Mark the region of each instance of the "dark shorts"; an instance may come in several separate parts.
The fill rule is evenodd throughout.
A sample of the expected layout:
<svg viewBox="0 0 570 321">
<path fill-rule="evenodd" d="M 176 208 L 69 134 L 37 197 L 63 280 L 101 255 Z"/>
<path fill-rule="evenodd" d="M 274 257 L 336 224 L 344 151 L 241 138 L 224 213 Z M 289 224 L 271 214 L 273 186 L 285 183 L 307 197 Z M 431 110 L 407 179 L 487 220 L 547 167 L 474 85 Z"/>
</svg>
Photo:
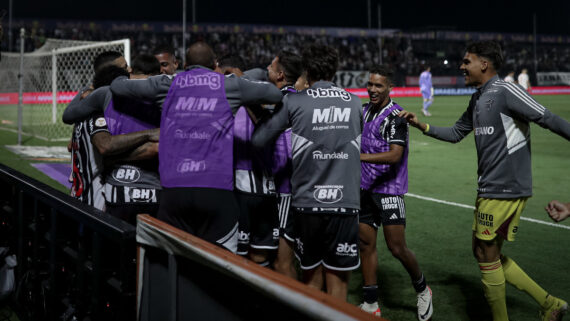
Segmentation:
<svg viewBox="0 0 570 321">
<path fill-rule="evenodd" d="M 279 221 L 277 203 L 277 199 L 275 195 L 260 195 L 247 193 L 236 191 L 235 193 L 237 202 L 239 207 L 238 249 L 237 253 L 241 255 L 248 254 L 249 248 L 262 249 L 277 249 L 279 241 Z"/>
<path fill-rule="evenodd" d="M 377 229 L 382 225 L 406 225 L 405 212 L 405 203 L 402 195 L 392 195 L 375 193 L 368 191 L 361 190 L 361 214 L 359 220 L 362 223 L 372 226 Z"/>
<path fill-rule="evenodd" d="M 316 269 L 322 263 L 327 269 L 342 271 L 348 271 L 356 269 L 360 265 L 359 252 L 359 241 L 358 214 L 340 214 L 304 213 L 294 209 L 295 254 L 300 263 L 301 269 L 306 270 Z"/>
<path fill-rule="evenodd" d="M 136 216 L 139 214 L 148 214 L 156 218 L 157 216 L 161 193 L 161 188 L 145 187 L 136 187 L 113 185 L 107 183 L 104 187 L 105 205 L 105 211 L 114 216 L 122 219 L 136 226 Z"/>
<path fill-rule="evenodd" d="M 119 218 L 126 221 L 131 224 L 136 225 L 136 218 L 138 214 L 148 214 L 153 217 L 157 217 L 159 205 L 155 203 L 143 204 L 122 204 L 106 203 L 106 209 L 105 211 L 111 215 Z"/>
<path fill-rule="evenodd" d="M 158 218 L 171 225 L 214 244 L 221 246 L 235 253 L 237 251 L 238 207 L 233 191 L 208 188 L 165 188 L 162 190 L 161 201 L 158 213 Z"/>
<path fill-rule="evenodd" d="M 280 236 L 286 239 L 291 242 L 294 242 L 294 236 L 293 231 L 294 223 L 293 216 L 294 218 L 293 211 L 291 207 L 291 194 L 281 194 L 278 199 L 279 219 L 279 224 Z"/>
</svg>

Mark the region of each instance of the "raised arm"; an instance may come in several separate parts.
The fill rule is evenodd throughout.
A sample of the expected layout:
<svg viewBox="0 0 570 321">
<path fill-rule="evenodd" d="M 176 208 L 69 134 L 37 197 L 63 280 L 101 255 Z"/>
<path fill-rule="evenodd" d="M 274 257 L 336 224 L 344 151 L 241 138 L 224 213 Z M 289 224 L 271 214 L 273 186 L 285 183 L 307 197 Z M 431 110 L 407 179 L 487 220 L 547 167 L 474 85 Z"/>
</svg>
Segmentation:
<svg viewBox="0 0 570 321">
<path fill-rule="evenodd" d="M 551 112 L 531 97 L 524 89 L 514 84 L 505 83 L 500 85 L 505 88 L 506 101 L 508 109 L 526 119 L 534 122 L 540 126 L 546 128 L 570 141 L 570 123 L 557 115 Z"/>
</svg>

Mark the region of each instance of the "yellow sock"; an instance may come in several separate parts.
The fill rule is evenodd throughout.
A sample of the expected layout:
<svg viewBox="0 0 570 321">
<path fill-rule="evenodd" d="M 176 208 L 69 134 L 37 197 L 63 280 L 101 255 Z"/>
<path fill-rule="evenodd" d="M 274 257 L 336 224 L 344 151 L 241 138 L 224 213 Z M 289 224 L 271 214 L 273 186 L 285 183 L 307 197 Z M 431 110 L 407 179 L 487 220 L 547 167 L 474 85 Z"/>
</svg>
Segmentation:
<svg viewBox="0 0 570 321">
<path fill-rule="evenodd" d="M 495 262 L 485 263 L 479 263 L 479 267 L 481 272 L 484 291 L 487 301 L 491 308 L 494 321 L 508 321 L 508 318 L 506 305 L 505 282 L 505 278 L 500 260 Z"/>
<path fill-rule="evenodd" d="M 542 288 L 533 280 L 517 265 L 515 261 L 510 258 L 506 256 L 503 256 L 502 262 L 504 274 L 506 281 L 513 285 L 518 289 L 523 291 L 530 295 L 542 308 L 546 304 L 548 293 Z"/>
</svg>

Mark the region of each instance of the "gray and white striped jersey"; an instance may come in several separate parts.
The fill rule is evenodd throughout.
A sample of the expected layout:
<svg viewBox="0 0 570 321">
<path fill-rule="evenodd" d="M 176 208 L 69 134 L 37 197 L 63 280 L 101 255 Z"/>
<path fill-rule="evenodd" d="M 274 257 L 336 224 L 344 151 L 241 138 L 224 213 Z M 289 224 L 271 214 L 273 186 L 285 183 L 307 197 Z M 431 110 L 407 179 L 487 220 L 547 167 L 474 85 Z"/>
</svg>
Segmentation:
<svg viewBox="0 0 570 321">
<path fill-rule="evenodd" d="M 530 147 L 530 121 L 550 130 L 565 138 L 570 140 L 570 123 L 551 112 L 535 100 L 519 85 L 506 82 L 495 76 L 486 83 L 474 93 L 465 112 L 453 127 L 441 127 L 431 126 L 425 134 L 444 141 L 457 142 L 461 140 L 473 130 L 475 134 L 475 140 L 478 158 L 478 196 L 488 198 L 514 198 L 532 196 L 531 154 Z"/>
</svg>

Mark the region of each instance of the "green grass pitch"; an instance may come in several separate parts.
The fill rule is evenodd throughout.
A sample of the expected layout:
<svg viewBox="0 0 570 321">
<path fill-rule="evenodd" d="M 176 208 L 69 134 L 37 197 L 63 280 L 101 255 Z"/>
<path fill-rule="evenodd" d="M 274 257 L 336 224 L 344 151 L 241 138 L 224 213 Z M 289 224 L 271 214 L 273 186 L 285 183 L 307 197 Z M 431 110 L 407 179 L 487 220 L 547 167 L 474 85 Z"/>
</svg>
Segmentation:
<svg viewBox="0 0 570 321">
<path fill-rule="evenodd" d="M 490 311 L 484 298 L 477 264 L 471 253 L 471 227 L 473 210 L 469 209 L 406 196 L 407 226 L 406 230 L 408 247 L 415 253 L 434 295 L 434 320 L 491 320 Z M 423 135 L 414 128 L 410 128 L 409 179 L 409 192 L 413 194 L 473 206 L 476 195 L 476 170 L 477 162 L 473 134 L 456 144 L 441 142 Z M 511 257 L 535 280 L 554 295 L 570 300 L 570 220 L 559 224 L 567 228 L 563 228 L 522 220 L 516 242 L 504 244 L 503 252 Z M 552 198 L 570 202 L 570 142 L 547 130 L 533 124 L 531 130 L 534 196 L 530 199 L 522 217 L 551 223 L 543 208 Z M 407 273 L 396 259 L 390 256 L 381 233 L 378 238 L 380 299 L 383 316 L 391 320 L 416 320 L 416 297 Z M 429 108 L 433 115 L 430 119 L 420 116 L 422 120 L 438 126 L 451 126 L 466 109 L 469 97 L 446 97 L 436 96 L 434 104 Z M 0 129 L 0 162 L 5 164 L 61 190 L 65 189 L 32 167 L 29 160 L 22 159 L 5 149 L 4 145 L 16 144 L 16 134 Z M 507 303 L 510 319 L 515 321 L 538 320 L 538 307 L 530 297 L 507 284 Z M 570 121 L 570 96 L 535 96 L 540 103 L 565 119 Z M 362 279 L 359 270 L 352 274 L 349 286 L 349 303 L 360 304 Z M 406 109 L 419 113 L 421 108 L 421 98 L 395 98 Z M 64 146 L 67 142 L 47 142 L 24 136 L 24 145 L 57 145 Z M 10 118 L 7 106 L 0 106 L 0 119 Z"/>
</svg>

